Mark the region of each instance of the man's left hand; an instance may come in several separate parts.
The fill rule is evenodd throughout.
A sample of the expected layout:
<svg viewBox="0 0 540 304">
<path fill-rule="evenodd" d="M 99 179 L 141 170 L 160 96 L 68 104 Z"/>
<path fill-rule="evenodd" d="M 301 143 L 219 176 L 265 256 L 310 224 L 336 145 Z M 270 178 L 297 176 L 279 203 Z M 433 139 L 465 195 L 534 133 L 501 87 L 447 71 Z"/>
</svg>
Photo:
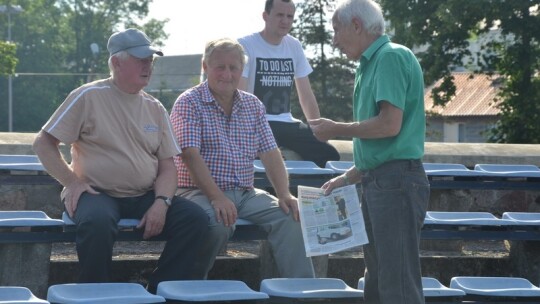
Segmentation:
<svg viewBox="0 0 540 304">
<path fill-rule="evenodd" d="M 166 215 L 168 208 L 164 203 L 160 201 L 156 201 L 147 211 L 136 228 L 140 228 L 144 227 L 143 239 L 148 239 L 157 235 L 161 233 L 165 224 Z"/>
</svg>

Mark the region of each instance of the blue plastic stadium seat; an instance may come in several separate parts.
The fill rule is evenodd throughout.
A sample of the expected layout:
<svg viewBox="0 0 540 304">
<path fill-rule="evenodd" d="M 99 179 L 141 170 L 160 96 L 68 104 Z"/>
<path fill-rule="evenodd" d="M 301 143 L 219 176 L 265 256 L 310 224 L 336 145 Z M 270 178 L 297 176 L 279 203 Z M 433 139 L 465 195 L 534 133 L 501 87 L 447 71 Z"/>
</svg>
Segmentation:
<svg viewBox="0 0 540 304">
<path fill-rule="evenodd" d="M 331 169 L 318 167 L 314 162 L 310 161 L 285 160 L 284 162 L 286 170 L 290 174 L 306 175 L 329 174 L 334 174 L 334 171 Z M 266 172 L 263 163 L 259 160 L 255 160 L 253 164 L 254 164 L 254 171 L 257 173 L 261 173 Z"/>
<path fill-rule="evenodd" d="M 253 165 L 254 165 L 254 169 L 255 173 L 264 173 L 265 171 L 264 165 L 263 165 L 262 161 L 258 160 L 254 160 Z"/>
<path fill-rule="evenodd" d="M 434 278 L 430 277 L 422 277 L 422 283 L 424 296 L 430 298 L 448 297 L 453 298 L 459 298 L 464 296 L 466 294 L 462 290 L 451 288 L 444 286 L 441 282 Z"/>
<path fill-rule="evenodd" d="M 309 161 L 288 160 L 284 161 L 286 169 L 289 174 L 300 174 L 304 175 L 319 174 L 334 174 L 334 171 L 330 169 L 318 167 L 313 161 Z"/>
<path fill-rule="evenodd" d="M 63 226 L 64 222 L 62 220 L 54 219 L 49 218 L 45 212 L 39 211 L 24 210 L 22 211 L 0 211 L 0 227 L 13 227 L 34 227 L 38 226 L 42 227 L 47 226 Z"/>
<path fill-rule="evenodd" d="M 465 276 L 461 277 L 452 277 L 449 287 L 462 290 L 471 298 L 483 297 L 494 298 L 506 298 L 519 300 L 519 298 L 536 298 L 536 301 L 540 301 L 540 288 L 539 288 L 526 279 L 513 277 L 469 277 Z"/>
<path fill-rule="evenodd" d="M 502 214 L 502 219 L 504 219 L 512 221 L 516 224 L 519 225 L 527 225 L 540 226 L 540 213 L 528 212 L 506 212 Z"/>
<path fill-rule="evenodd" d="M 65 304 L 85 303 L 100 304 L 108 304 L 112 303 L 119 304 L 132 304 L 155 303 L 166 303 L 163 297 L 149 293 L 142 285 L 134 283 L 75 283 L 73 284 L 62 284 L 50 286 L 47 295 L 47 300 L 52 303 Z"/>
<path fill-rule="evenodd" d="M 0 155 L 0 170 L 9 170 L 32 171 L 46 171 L 42 165 L 37 156 L 33 155 Z"/>
<path fill-rule="evenodd" d="M 191 281 L 167 281 L 158 283 L 157 294 L 168 300 L 192 302 L 209 302 L 207 301 L 217 302 L 255 300 L 261 300 L 270 298 L 266 293 L 255 291 L 251 289 L 242 281 L 230 280 L 195 280 Z"/>
<path fill-rule="evenodd" d="M 122 229 L 134 229 L 140 222 L 140 220 L 136 219 L 129 219 L 125 218 L 127 219 L 121 219 L 118 223 L 119 228 Z M 74 226 L 75 224 L 71 218 L 70 218 L 66 212 L 62 212 L 62 220 L 56 220 L 58 221 L 64 225 L 69 226 Z M 253 225 L 254 223 L 248 220 L 242 219 L 237 219 L 236 223 L 234 224 L 239 225 Z M 0 225 L 1 227 L 2 219 L 1 221 L 2 212 L 0 212 Z"/>
<path fill-rule="evenodd" d="M 118 223 L 118 227 L 121 229 L 133 229 L 140 223 L 140 219 L 121 219 Z M 75 225 L 75 224 L 71 218 L 70 218 L 66 212 L 62 212 L 62 219 L 63 223 L 67 226 L 71 226 Z"/>
<path fill-rule="evenodd" d="M 540 170 L 537 166 L 531 165 L 523 165 L 501 164 L 476 164 L 475 167 L 475 171 L 483 172 L 492 175 L 508 177 L 521 177 L 525 178 L 530 177 L 540 177 Z"/>
<path fill-rule="evenodd" d="M 423 163 L 424 169 L 426 171 L 426 175 L 431 176 L 450 176 L 448 177 L 461 176 L 459 177 L 468 176 L 470 177 L 475 176 L 482 176 L 486 174 L 482 172 L 476 172 L 478 171 L 468 169 L 468 168 L 461 164 L 447 163 Z"/>
<path fill-rule="evenodd" d="M 353 166 L 354 166 L 354 162 L 350 161 L 328 161 L 325 166 L 325 168 L 330 169 L 331 169 L 337 174 L 341 174 L 347 171 L 348 170 Z"/>
<path fill-rule="evenodd" d="M 422 281 L 423 293 L 426 299 L 426 300 L 430 300 L 427 298 L 436 299 L 441 298 L 454 299 L 457 301 L 466 294 L 463 290 L 445 287 L 441 282 L 434 278 L 430 277 L 422 277 Z M 358 282 L 358 289 L 363 291 L 365 282 L 364 283 L 364 278 L 360 278 Z"/>
<path fill-rule="evenodd" d="M 340 300 L 359 301 L 363 298 L 363 291 L 348 286 L 345 282 L 340 279 L 332 278 L 275 278 L 271 279 L 265 279 L 261 282 L 260 291 L 268 294 L 271 298 L 278 298 L 310 300 L 319 299 L 332 300 L 332 302 L 336 302 Z"/>
<path fill-rule="evenodd" d="M 49 302 L 45 300 L 37 298 L 29 289 L 25 287 L 11 286 L 2 286 L 0 289 L 0 303 L 21 304 L 49 304 Z"/>
<path fill-rule="evenodd" d="M 465 225 L 488 226 L 496 226 L 511 225 L 514 223 L 512 221 L 505 219 L 500 219 L 496 217 L 492 214 L 487 212 L 455 212 L 433 211 L 427 211 L 424 223 L 425 224 L 458 225 Z"/>
</svg>

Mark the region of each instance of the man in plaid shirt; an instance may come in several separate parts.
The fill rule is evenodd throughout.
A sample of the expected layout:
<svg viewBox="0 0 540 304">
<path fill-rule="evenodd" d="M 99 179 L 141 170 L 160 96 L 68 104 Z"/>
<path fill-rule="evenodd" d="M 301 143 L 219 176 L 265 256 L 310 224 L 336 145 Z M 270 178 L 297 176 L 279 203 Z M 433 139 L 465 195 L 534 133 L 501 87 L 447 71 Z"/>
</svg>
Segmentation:
<svg viewBox="0 0 540 304">
<path fill-rule="evenodd" d="M 207 43 L 203 59 L 203 68 L 207 76 L 206 81 L 188 90 L 179 96 L 172 109 L 171 118 L 175 134 L 182 149 L 182 155 L 174 160 L 178 169 L 179 188 L 177 194 L 198 204 L 208 213 L 210 226 L 196 266 L 197 275 L 206 277 L 213 265 L 219 250 L 223 248 L 234 231 L 234 225 L 237 218 L 247 219 L 263 227 L 269 233 L 268 237 L 281 277 L 314 277 L 314 271 L 311 259 L 306 256 L 299 220 L 297 199 L 290 193 L 287 173 L 284 166 L 282 157 L 265 116 L 265 106 L 253 95 L 236 89 L 245 63 L 245 55 L 242 47 L 237 41 L 228 39 L 219 39 Z M 265 166 L 268 177 L 276 191 L 277 197 L 253 187 L 254 172 L 253 161 L 258 156 Z"/>
</svg>

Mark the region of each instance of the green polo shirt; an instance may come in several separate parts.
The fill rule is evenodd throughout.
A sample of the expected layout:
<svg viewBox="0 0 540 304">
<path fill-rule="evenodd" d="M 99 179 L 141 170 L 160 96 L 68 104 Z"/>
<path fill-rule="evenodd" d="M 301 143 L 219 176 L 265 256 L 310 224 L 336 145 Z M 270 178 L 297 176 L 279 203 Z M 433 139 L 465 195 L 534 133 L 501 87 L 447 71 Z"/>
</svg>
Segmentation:
<svg viewBox="0 0 540 304">
<path fill-rule="evenodd" d="M 414 54 L 407 48 L 401 45 L 391 43 L 387 36 L 383 35 L 371 44 L 362 55 L 356 71 L 353 101 L 353 114 L 354 120 L 359 122 L 377 116 L 379 112 L 379 102 L 386 101 L 403 111 L 403 117 L 401 129 L 397 136 L 377 139 L 367 139 L 353 138 L 353 152 L 356 169 L 363 170 L 372 169 L 386 162 L 401 159 L 422 159 L 424 152 L 425 129 L 424 94 L 424 87 L 422 70 Z"/>
</svg>

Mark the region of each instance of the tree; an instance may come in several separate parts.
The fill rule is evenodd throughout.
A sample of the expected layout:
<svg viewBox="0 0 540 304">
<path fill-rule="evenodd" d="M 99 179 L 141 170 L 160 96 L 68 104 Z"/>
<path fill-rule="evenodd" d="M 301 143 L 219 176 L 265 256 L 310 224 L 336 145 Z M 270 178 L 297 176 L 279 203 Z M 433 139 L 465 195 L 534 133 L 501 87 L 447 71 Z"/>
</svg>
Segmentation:
<svg viewBox="0 0 540 304">
<path fill-rule="evenodd" d="M 17 4 L 25 10 L 12 19 L 12 37 L 18 47 L 16 55 L 19 61 L 13 83 L 13 103 L 14 131 L 34 132 L 40 129 L 53 112 L 72 90 L 83 83 L 94 79 L 107 77 L 109 73 L 107 64 L 108 54 L 106 47 L 109 36 L 117 30 L 129 27 L 136 27 L 144 29 L 151 38 L 159 43 L 167 37 L 162 28 L 165 21 L 151 20 L 143 25 L 141 20 L 148 14 L 148 0 L 17 0 Z M 7 95 L 5 90 L 0 90 L 0 108 L 7 108 Z M 0 114 L 0 130 L 7 130 L 7 118 Z M 0 31 L 5 32 L 4 16 L 0 15 Z M 90 45 L 94 43 L 99 46 L 98 53 L 93 53 Z"/>
<path fill-rule="evenodd" d="M 451 73 L 454 68 L 462 65 L 466 58 L 472 59 L 469 63 L 475 72 L 497 73 L 502 76 L 502 90 L 497 104 L 501 111 L 499 124 L 492 130 L 491 141 L 503 143 L 540 143 L 540 79 L 538 74 L 540 62 L 540 18 L 538 12 L 540 0 L 507 1 L 503 0 L 462 0 L 432 1 L 380 0 L 393 34 L 393 41 L 422 50 L 416 53 L 424 70 L 426 84 L 430 84 L 441 78 L 444 79 L 443 84 L 432 92 L 435 102 L 444 105 L 453 96 L 455 89 Z M 473 54 L 469 49 L 470 40 L 477 40 L 481 45 L 481 49 Z M 480 40 L 487 35 L 494 32 L 500 33 L 500 38 Z"/>
<path fill-rule="evenodd" d="M 12 43 L 0 41 L 0 75 L 9 75 L 14 74 L 16 66 L 18 62 L 17 58 L 15 57 L 16 49 L 16 45 Z"/>
<path fill-rule="evenodd" d="M 329 9 L 334 1 L 330 0 L 315 0 L 311 1 L 305 1 L 297 3 L 297 17 L 291 34 L 296 37 L 301 41 L 305 48 L 314 71 L 309 77 L 320 108 L 321 116 L 338 121 L 352 121 L 352 94 L 354 78 L 354 63 L 341 56 L 334 54 L 332 46 L 332 39 L 329 27 L 328 18 Z M 292 110 L 295 117 L 304 117 L 298 103 L 292 103 Z"/>
</svg>

